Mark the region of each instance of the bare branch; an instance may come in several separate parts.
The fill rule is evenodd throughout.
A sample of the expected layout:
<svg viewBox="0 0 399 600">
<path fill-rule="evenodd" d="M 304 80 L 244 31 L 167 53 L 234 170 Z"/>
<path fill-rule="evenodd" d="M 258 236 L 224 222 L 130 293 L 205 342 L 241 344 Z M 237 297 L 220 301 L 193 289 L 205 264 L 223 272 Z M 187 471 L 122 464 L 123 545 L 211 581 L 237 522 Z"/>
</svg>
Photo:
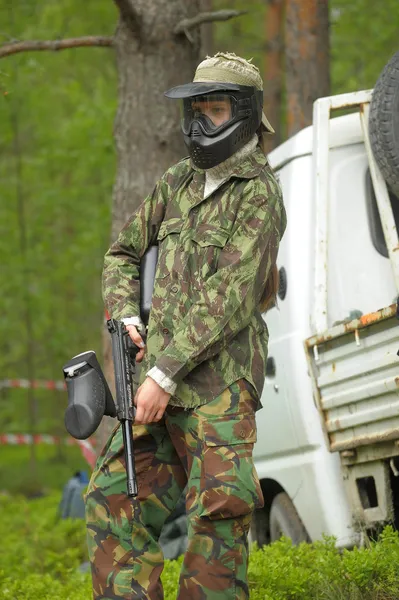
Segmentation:
<svg viewBox="0 0 399 600">
<path fill-rule="evenodd" d="M 70 48 L 96 46 L 105 47 L 109 47 L 113 45 L 113 37 L 97 36 L 84 36 L 86 37 L 63 39 L 64 40 L 46 41 L 21 41 L 5 44 L 0 47 L 0 58 L 2 58 L 10 55 L 27 51 L 40 51 L 44 50 L 57 51 Z"/>
<path fill-rule="evenodd" d="M 184 19 L 177 24 L 173 31 L 176 35 L 184 33 L 187 35 L 188 31 L 204 23 L 219 21 L 225 21 L 235 17 L 237 17 L 247 13 L 249 11 L 231 10 L 219 10 L 221 11 L 208 12 L 200 13 L 194 17 L 190 18 Z"/>
</svg>

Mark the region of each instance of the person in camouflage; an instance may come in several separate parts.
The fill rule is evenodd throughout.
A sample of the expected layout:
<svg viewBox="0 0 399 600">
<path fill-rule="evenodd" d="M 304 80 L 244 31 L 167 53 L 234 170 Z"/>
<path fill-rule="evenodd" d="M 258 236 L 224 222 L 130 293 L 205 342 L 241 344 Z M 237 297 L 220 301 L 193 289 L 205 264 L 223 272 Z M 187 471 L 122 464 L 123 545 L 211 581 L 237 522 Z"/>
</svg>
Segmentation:
<svg viewBox="0 0 399 600">
<path fill-rule="evenodd" d="M 188 545 L 180 574 L 178 600 L 247 599 L 248 532 L 253 511 L 263 506 L 263 497 L 252 457 L 256 433 L 255 413 L 259 409 L 266 368 L 268 331 L 261 314 L 275 298 L 277 251 L 286 226 L 286 217 L 280 188 L 262 149 L 262 135 L 273 130 L 262 111 L 262 80 L 256 66 L 234 54 L 219 53 L 199 64 L 193 82 L 167 91 L 166 96 L 183 99 L 182 130 L 190 155 L 169 169 L 131 217 L 105 256 L 103 285 L 105 305 L 113 318 L 123 320 L 133 341 L 142 348 L 136 358 L 141 363 L 140 386 L 135 394 L 136 418 L 133 426 L 136 470 L 139 493 L 136 499 L 127 498 L 122 433 L 117 425 L 97 461 L 86 496 L 86 517 L 94 599 L 162 599 L 163 556 L 158 541 L 163 526 L 187 484 Z M 151 244 L 158 243 L 159 250 L 146 343 L 141 338 L 139 271 L 142 255 Z"/>
</svg>

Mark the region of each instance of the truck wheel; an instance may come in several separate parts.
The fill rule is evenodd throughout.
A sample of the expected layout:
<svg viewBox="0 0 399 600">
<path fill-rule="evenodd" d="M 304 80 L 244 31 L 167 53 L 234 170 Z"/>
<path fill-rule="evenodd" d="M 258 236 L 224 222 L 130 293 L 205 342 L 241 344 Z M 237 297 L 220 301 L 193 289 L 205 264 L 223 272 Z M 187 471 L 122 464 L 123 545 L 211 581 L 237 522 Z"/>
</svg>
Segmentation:
<svg viewBox="0 0 399 600">
<path fill-rule="evenodd" d="M 291 500 L 285 492 L 280 492 L 274 499 L 271 506 L 270 515 L 270 542 L 278 540 L 283 535 L 291 539 L 294 545 L 304 542 L 311 542 L 310 538 Z"/>
<path fill-rule="evenodd" d="M 386 65 L 382 71 L 375 85 L 372 97 L 369 116 L 369 127 L 370 141 L 375 159 L 387 184 L 395 195 L 399 197 L 399 52 L 397 52 Z"/>
<path fill-rule="evenodd" d="M 250 542 L 255 542 L 261 547 L 269 543 L 269 522 L 268 515 L 265 509 L 261 508 L 254 511 L 252 518 L 249 538 L 248 538 Z"/>
</svg>

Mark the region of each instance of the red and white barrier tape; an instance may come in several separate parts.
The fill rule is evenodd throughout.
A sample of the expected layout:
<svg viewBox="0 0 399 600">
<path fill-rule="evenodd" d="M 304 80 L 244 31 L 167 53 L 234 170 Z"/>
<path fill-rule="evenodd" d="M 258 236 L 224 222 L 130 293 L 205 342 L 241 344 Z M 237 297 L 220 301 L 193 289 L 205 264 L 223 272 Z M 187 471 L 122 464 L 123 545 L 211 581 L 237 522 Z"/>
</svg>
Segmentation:
<svg viewBox="0 0 399 600">
<path fill-rule="evenodd" d="M 17 379 L 5 379 L 0 381 L 0 389 L 11 388 L 22 388 L 27 389 L 31 388 L 36 389 L 42 389 L 57 390 L 62 391 L 66 390 L 66 386 L 65 381 L 61 380 L 60 381 L 50 380 L 39 380 Z"/>
<path fill-rule="evenodd" d="M 78 440 L 71 437 L 63 438 L 45 434 L 37 434 L 33 435 L 29 434 L 0 434 L 0 445 L 22 445 L 39 444 L 41 443 L 53 445 L 58 444 L 63 442 L 68 445 L 77 445 L 79 446 L 83 456 L 89 465 L 94 468 L 97 456 L 92 444 L 89 440 Z"/>
<path fill-rule="evenodd" d="M 41 434 L 32 435 L 28 434 L 0 434 L 0 445 L 26 445 L 43 443 L 46 444 L 58 444 L 63 441 L 68 445 L 79 445 L 83 456 L 89 465 L 94 468 L 96 460 L 96 454 L 90 441 L 86 440 L 77 440 L 71 437 L 62 439 L 56 436 Z M 0 390 L 8 388 L 33 389 L 43 389 L 65 391 L 66 385 L 64 380 L 39 380 L 17 379 L 5 379 L 0 381 Z"/>
</svg>

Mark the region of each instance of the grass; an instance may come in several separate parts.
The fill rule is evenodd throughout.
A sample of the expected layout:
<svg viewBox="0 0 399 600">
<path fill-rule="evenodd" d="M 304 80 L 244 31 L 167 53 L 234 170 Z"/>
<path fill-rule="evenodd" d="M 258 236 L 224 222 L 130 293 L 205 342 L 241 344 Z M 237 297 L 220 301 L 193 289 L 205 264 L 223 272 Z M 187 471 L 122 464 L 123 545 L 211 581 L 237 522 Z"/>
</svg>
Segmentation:
<svg viewBox="0 0 399 600">
<path fill-rule="evenodd" d="M 387 526 L 377 541 L 370 542 L 369 547 L 340 552 L 331 538 L 311 544 L 303 544 L 297 547 L 292 546 L 289 540 L 283 539 L 262 549 L 254 545 L 251 550 L 248 576 L 251 600 L 397 600 L 399 596 L 399 534 Z M 57 508 L 61 495 L 57 492 L 30 501 L 20 496 L 0 495 L 0 600 L 92 600 L 90 574 L 79 572 L 79 565 L 87 559 L 84 522 L 79 520 L 60 520 L 57 515 Z M 165 600 L 176 599 L 180 561 L 167 562 L 162 576 L 165 592 Z"/>
</svg>

